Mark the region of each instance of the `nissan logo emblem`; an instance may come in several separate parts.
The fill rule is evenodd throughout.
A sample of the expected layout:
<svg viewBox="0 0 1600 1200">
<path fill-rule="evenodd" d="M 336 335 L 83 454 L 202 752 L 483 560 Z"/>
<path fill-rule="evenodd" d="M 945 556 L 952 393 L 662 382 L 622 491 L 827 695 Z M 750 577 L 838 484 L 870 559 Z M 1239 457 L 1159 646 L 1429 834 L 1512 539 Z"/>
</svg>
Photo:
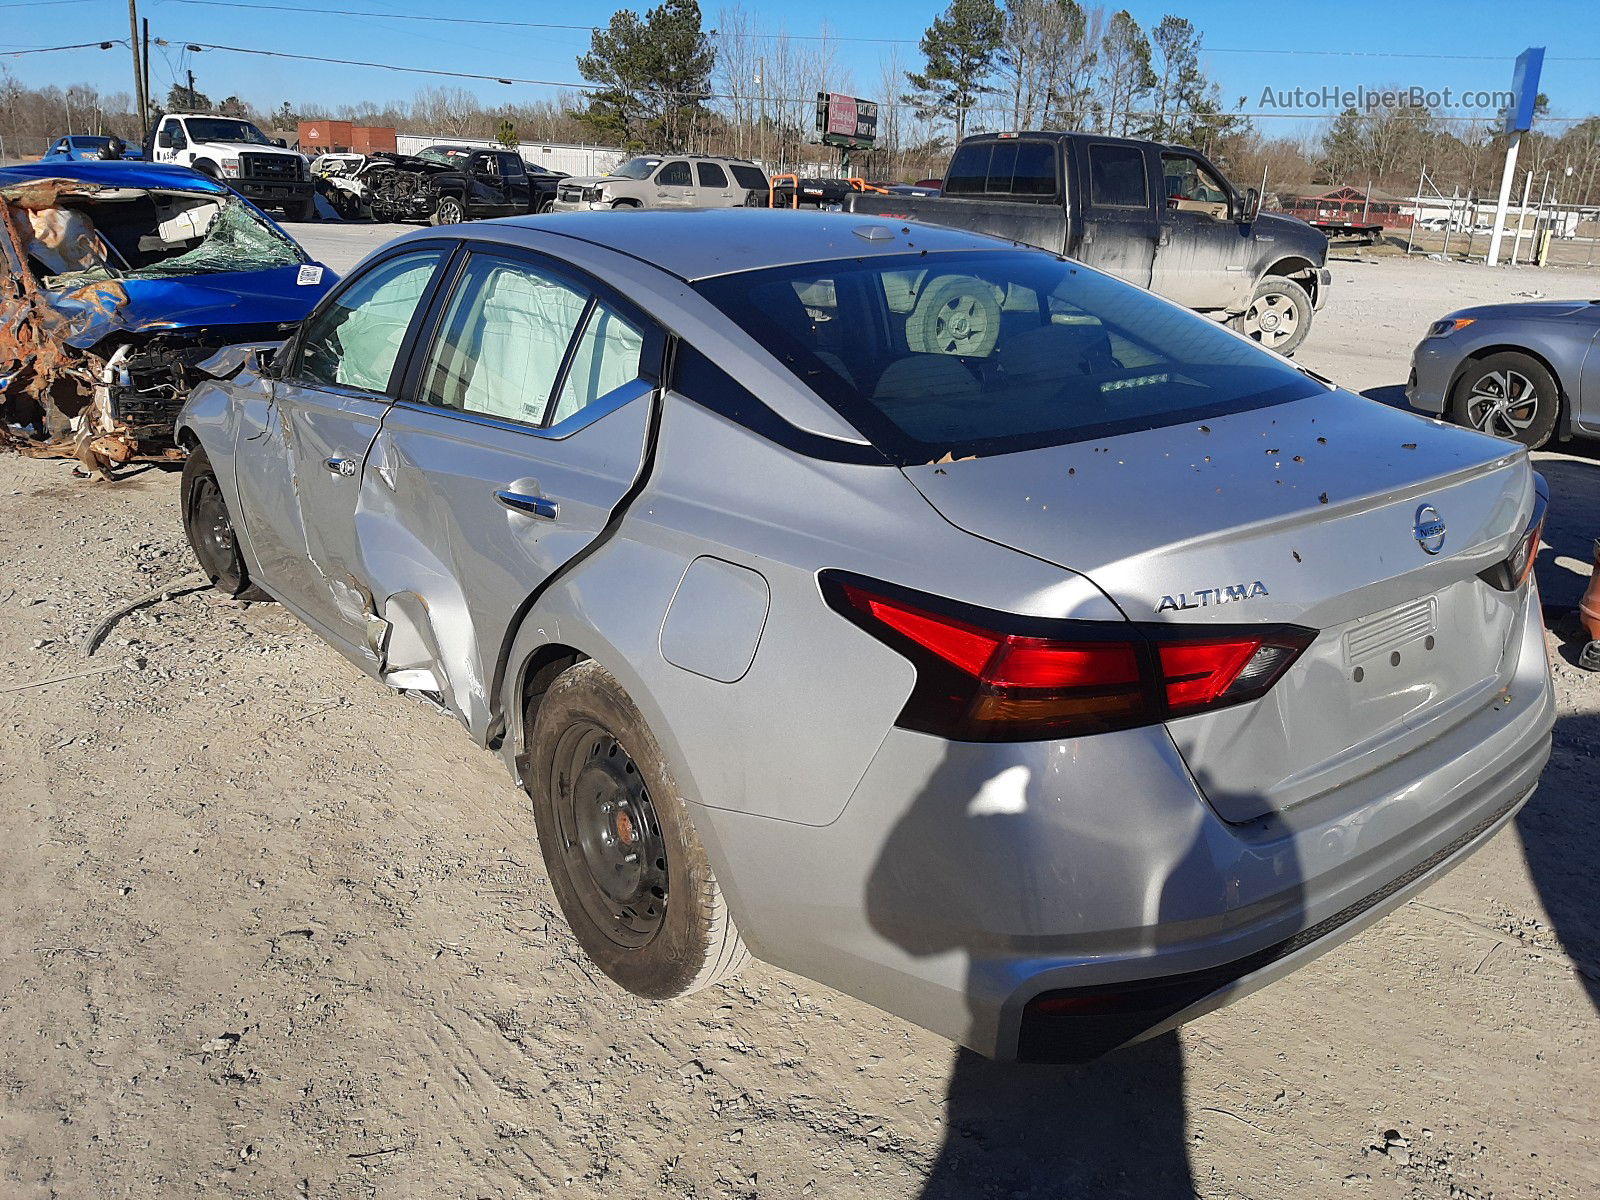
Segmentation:
<svg viewBox="0 0 1600 1200">
<path fill-rule="evenodd" d="M 1423 504 L 1416 510 L 1413 533 L 1415 539 L 1424 552 L 1430 555 L 1436 555 L 1442 550 L 1446 535 L 1446 525 L 1434 507 L 1429 504 Z"/>
</svg>

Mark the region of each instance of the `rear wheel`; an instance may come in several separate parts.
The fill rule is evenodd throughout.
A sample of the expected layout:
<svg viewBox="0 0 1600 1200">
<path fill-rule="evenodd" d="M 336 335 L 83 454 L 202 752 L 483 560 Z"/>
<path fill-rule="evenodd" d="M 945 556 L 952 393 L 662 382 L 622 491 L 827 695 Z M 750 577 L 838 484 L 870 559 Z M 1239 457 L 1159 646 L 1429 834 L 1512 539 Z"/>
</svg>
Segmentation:
<svg viewBox="0 0 1600 1200">
<path fill-rule="evenodd" d="M 528 725 L 525 781 L 532 801 L 541 852 L 563 913 L 586 954 L 608 977 L 630 992 L 649 999 L 669 999 L 729 979 L 749 958 L 658 744 L 635 705 L 612 676 L 592 660 L 576 664 L 554 680 Z"/>
<path fill-rule="evenodd" d="M 1246 311 L 1231 322 L 1232 327 L 1263 346 L 1287 357 L 1293 354 L 1309 332 L 1314 310 L 1311 298 L 1304 288 L 1295 281 L 1281 276 L 1267 276 L 1258 284 Z"/>
<path fill-rule="evenodd" d="M 196 446 L 185 461 L 180 484 L 181 514 L 186 535 L 202 571 L 217 590 L 230 597 L 252 600 L 265 600 L 271 598 L 252 582 L 247 562 L 237 541 L 231 516 L 214 471 L 204 450 Z"/>
<path fill-rule="evenodd" d="M 1537 359 L 1519 352 L 1509 351 L 1489 355 L 1469 366 L 1456 383 L 1452 393 L 1452 417 L 1457 423 L 1537 449 L 1545 444 L 1555 431 L 1560 407 L 1559 387 L 1547 369 Z"/>
</svg>

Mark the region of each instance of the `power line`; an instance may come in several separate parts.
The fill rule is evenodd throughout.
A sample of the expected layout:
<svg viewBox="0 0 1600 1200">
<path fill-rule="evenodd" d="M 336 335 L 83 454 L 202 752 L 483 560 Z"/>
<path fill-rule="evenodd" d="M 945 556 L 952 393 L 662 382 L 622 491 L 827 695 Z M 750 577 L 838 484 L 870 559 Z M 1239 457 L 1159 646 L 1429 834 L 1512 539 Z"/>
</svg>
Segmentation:
<svg viewBox="0 0 1600 1200">
<path fill-rule="evenodd" d="M 315 9 L 285 5 L 245 3 L 240 0 L 169 0 L 169 2 L 187 5 L 261 11 L 274 11 L 313 15 L 368 17 L 386 20 L 405 20 L 422 22 L 594 33 L 603 27 L 588 25 L 541 23 L 487 18 L 454 17 L 359 10 L 324 8 Z M 746 35 L 752 39 L 871 43 L 880 44 L 920 44 L 918 39 L 751 33 Z M 79 2 L 79 0 L 60 0 L 60 2 Z"/>
<path fill-rule="evenodd" d="M 395 72 L 494 82 L 506 85 L 525 85 L 561 88 L 584 92 L 603 91 L 603 86 L 585 82 L 546 80 L 418 67 L 198 42 L 176 43 L 193 50 L 219 51 L 345 66 L 364 67 Z M 1328 113 L 1251 111 L 1240 110 L 1227 115 L 1258 119 L 1278 119 L 1301 120 L 1331 119 L 1340 114 Z M 702 100 L 726 99 L 743 100 L 753 98 L 744 94 L 707 92 L 676 92 L 652 89 L 653 94 L 664 96 L 679 96 Z M 1435 121 L 1483 123 L 1498 120 L 1497 116 L 1486 112 L 1483 116 L 1448 116 L 1429 114 Z M 816 97 L 769 97 L 768 103 L 812 105 Z M 1592 118 L 1565 118 L 1543 117 L 1546 123 L 1579 123 Z M 915 109 L 917 105 L 891 102 L 879 102 L 879 108 Z M 1155 117 L 1161 115 L 1153 111 L 1130 111 L 1127 115 L 1134 117 Z"/>
<path fill-rule="evenodd" d="M 112 39 L 104 41 L 58 46 L 6 51 L 0 51 L 0 57 L 16 57 L 26 55 L 91 48 L 106 50 L 116 45 L 127 46 L 127 39 Z"/>
<path fill-rule="evenodd" d="M 437 23 L 583 32 L 595 32 L 599 27 L 591 25 L 540 23 L 491 18 L 458 17 L 347 9 L 317 9 L 266 3 L 248 3 L 243 0 L 168 0 L 178 4 L 248 10 L 291 12 L 309 15 L 333 15 Z M 1380 51 L 1255 47 L 1218 47 L 1201 45 L 1202 53 L 1284 56 L 1319 56 L 1417 60 L 1506 62 L 1506 55 L 1460 55 Z M 796 40 L 905 45 L 920 45 L 919 38 L 858 37 L 826 34 L 818 35 L 799 35 L 784 33 L 750 33 L 743 36 L 765 40 Z M 1546 62 L 1600 62 L 1600 56 L 1580 57 L 1562 57 L 1548 56 Z M 38 0 L 44 3 L 77 3 L 85 0 Z"/>
</svg>

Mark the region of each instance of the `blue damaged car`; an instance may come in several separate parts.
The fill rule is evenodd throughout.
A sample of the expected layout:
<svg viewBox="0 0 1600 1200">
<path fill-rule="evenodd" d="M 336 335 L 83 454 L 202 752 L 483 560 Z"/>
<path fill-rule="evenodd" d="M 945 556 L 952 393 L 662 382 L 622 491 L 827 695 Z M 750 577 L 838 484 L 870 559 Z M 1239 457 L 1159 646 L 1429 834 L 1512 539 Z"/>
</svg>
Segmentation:
<svg viewBox="0 0 1600 1200">
<path fill-rule="evenodd" d="M 173 436 L 175 419 L 204 362 L 224 346 L 282 340 L 337 279 L 256 207 L 221 183 L 185 167 L 109 161 L 36 163 L 0 170 L 0 250 L 7 279 L 0 297 L 0 442 L 39 457 L 75 457 L 94 478 L 109 478 L 115 468 L 128 462 L 182 458 Z"/>
</svg>

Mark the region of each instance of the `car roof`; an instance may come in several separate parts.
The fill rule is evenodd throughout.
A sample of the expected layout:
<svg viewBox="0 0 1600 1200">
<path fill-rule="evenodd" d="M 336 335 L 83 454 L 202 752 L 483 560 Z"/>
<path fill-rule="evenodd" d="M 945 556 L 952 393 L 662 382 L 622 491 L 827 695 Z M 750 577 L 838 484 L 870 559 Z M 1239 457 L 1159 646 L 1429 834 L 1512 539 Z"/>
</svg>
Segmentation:
<svg viewBox="0 0 1600 1200">
<path fill-rule="evenodd" d="M 0 169 L 0 186 L 41 179 L 62 178 L 109 187 L 126 187 L 191 191 L 226 195 L 231 191 L 226 185 L 194 170 L 172 164 L 154 164 L 138 160 L 56 161 L 21 164 Z"/>
<path fill-rule="evenodd" d="M 735 273 L 813 262 L 888 256 L 919 251 L 937 253 L 970 250 L 1035 250 L 1017 243 L 982 235 L 875 215 L 733 208 L 688 211 L 578 212 L 515 217 L 475 223 L 468 227 L 487 239 L 491 230 L 524 229 L 576 239 L 644 261 L 687 282 Z"/>
</svg>

